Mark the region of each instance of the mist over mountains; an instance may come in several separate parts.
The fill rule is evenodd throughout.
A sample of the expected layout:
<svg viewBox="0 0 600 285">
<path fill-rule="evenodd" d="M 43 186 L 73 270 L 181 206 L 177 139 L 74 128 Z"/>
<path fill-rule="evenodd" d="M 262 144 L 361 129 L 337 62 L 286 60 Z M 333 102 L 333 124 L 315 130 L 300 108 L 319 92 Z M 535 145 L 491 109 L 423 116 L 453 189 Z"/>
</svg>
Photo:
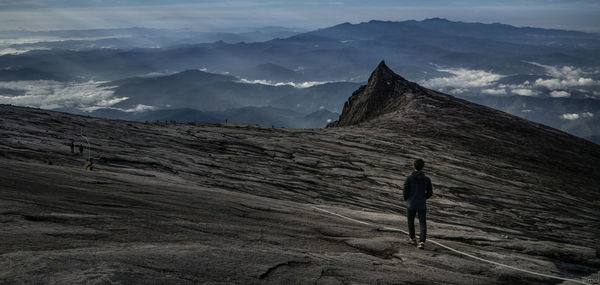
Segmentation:
<svg viewBox="0 0 600 285">
<path fill-rule="evenodd" d="M 230 43 L 267 41 L 276 38 L 286 38 L 297 34 L 306 30 L 293 28 L 277 27 L 265 27 L 253 29 L 239 29 L 217 32 L 198 31 L 190 29 L 160 29 L 133 27 L 134 28 L 110 29 L 61 30 L 51 31 L 38 31 L 14 30 L 0 31 L 0 55 L 9 54 L 20 54 L 32 50 L 74 50 L 107 49 L 156 48 L 174 47 L 178 45 L 195 44 L 203 42 L 209 42 L 222 41 Z"/>
<path fill-rule="evenodd" d="M 274 29 L 261 32 L 269 36 L 251 36 L 234 39 L 223 34 L 202 37 L 195 33 L 179 31 L 132 29 L 124 31 L 96 31 L 86 34 L 105 38 L 67 43 L 62 47 L 46 43 L 36 43 L 38 48 L 48 49 L 0 56 L 0 102 L 79 112 L 112 108 L 122 118 L 141 118 L 154 120 L 150 111 L 164 110 L 182 115 L 181 108 L 218 120 L 235 117 L 232 110 L 250 107 L 258 113 L 265 112 L 274 120 L 247 120 L 240 123 L 281 121 L 276 125 L 295 126 L 289 123 L 317 112 L 331 112 L 318 124 L 296 124 L 322 128 L 333 113 L 339 113 L 341 105 L 357 86 L 364 83 L 374 66 L 383 59 L 394 70 L 406 78 L 430 88 L 492 107 L 584 137 L 598 136 L 600 121 L 600 34 L 533 28 L 520 28 L 507 25 L 456 22 L 434 18 L 421 21 L 347 23 L 304 33 Z M 139 40 L 132 44 L 122 39 L 126 33 L 138 34 L 138 38 L 162 38 L 165 42 L 156 44 Z M 99 45 L 97 41 L 119 41 L 118 45 Z M 87 94 L 84 100 L 77 97 L 78 93 Z M 275 110 L 288 110 L 289 116 Z M 180 115 L 168 118 L 180 121 Z"/>
</svg>

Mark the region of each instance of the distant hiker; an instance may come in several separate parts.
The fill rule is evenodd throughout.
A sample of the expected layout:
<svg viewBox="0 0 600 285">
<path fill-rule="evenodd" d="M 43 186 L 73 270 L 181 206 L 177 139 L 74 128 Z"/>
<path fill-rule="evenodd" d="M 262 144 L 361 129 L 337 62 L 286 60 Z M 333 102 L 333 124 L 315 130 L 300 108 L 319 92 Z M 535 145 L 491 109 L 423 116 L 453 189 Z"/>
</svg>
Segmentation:
<svg viewBox="0 0 600 285">
<path fill-rule="evenodd" d="M 403 189 L 403 195 L 407 208 L 407 220 L 409 232 L 408 244 L 417 244 L 418 248 L 423 249 L 425 244 L 427 231 L 426 226 L 426 199 L 430 198 L 433 194 L 431 180 L 422 172 L 425 162 L 421 159 L 416 159 L 413 165 L 415 170 L 405 181 Z M 416 242 L 415 233 L 415 227 L 414 220 L 416 215 L 418 215 L 419 221 L 420 234 L 419 243 Z"/>
<path fill-rule="evenodd" d="M 83 155 L 83 152 L 84 148 L 82 144 L 80 144 L 79 147 L 79 151 L 80 155 Z"/>
<path fill-rule="evenodd" d="M 74 141 L 72 138 L 70 144 L 71 153 L 74 154 Z"/>
</svg>

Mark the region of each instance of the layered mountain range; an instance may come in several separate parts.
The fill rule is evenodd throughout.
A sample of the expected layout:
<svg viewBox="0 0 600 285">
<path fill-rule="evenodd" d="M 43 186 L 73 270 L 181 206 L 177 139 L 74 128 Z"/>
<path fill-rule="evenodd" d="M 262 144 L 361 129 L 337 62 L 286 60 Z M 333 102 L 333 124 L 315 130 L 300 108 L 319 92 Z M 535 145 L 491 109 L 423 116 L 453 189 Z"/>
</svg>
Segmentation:
<svg viewBox="0 0 600 285">
<path fill-rule="evenodd" d="M 201 123 L 217 123 L 226 122 L 297 128 L 319 128 L 336 119 L 341 111 L 340 104 L 352 90 L 356 89 L 361 84 L 346 82 L 325 83 L 305 88 L 295 88 L 289 85 L 280 85 L 254 84 L 241 81 L 236 77 L 205 72 L 198 70 L 189 70 L 171 75 L 150 77 L 136 77 L 104 83 L 101 87 L 110 89 L 119 102 L 109 107 L 99 108 L 92 111 L 83 111 L 76 108 L 61 108 L 60 111 L 105 118 L 144 121 L 167 121 Z"/>
<path fill-rule="evenodd" d="M 599 174 L 600 145 L 539 124 L 419 86 L 394 73 L 383 61 L 372 73 L 367 84 L 351 94 L 338 121 L 323 129 L 299 130 L 231 124 L 198 125 L 131 122 L 93 118 L 31 108 L 0 105 L 0 202 L 1 206 L 0 280 L 8 283 L 262 283 L 369 284 L 416 283 L 529 284 L 557 283 L 567 280 L 582 282 L 597 275 L 600 264 Z M 426 160 L 425 171 L 434 183 L 434 195 L 428 202 L 429 239 L 447 247 L 428 242 L 423 251 L 405 243 L 405 211 L 401 188 L 415 158 Z M 70 139 L 85 146 L 82 154 L 69 151 Z M 93 171 L 84 171 L 87 156 L 94 158 Z"/>
<path fill-rule="evenodd" d="M 302 33 L 271 27 L 248 36 L 219 33 L 208 35 L 182 30 L 151 30 L 147 29 L 64 31 L 47 32 L 46 36 L 59 37 L 63 41 L 16 45 L 10 49 L 33 49 L 26 53 L 0 55 L 0 103 L 39 107 L 95 116 L 133 120 L 168 120 L 204 123 L 231 122 L 300 128 L 323 127 L 340 112 L 346 94 L 367 80 L 374 64 L 385 58 L 388 65 L 398 71 L 407 79 L 427 87 L 488 106 L 592 140 L 600 135 L 600 61 L 600 35 L 590 33 L 521 27 L 498 24 L 465 23 L 435 18 L 421 21 L 372 21 L 354 24 L 346 23 Z M 64 41 L 70 33 L 72 38 L 90 36 L 90 40 Z M 204 79 L 209 77 L 224 79 L 207 83 Z M 0 36 L 18 36 L 18 33 L 4 32 Z M 34 37 L 41 34 L 24 32 L 23 36 Z M 328 116 L 317 116 L 329 111 Z"/>
<path fill-rule="evenodd" d="M 416 81 L 443 74 L 438 67 L 459 67 L 489 70 L 512 76 L 537 74 L 544 69 L 527 62 L 535 62 L 551 65 L 561 65 L 583 67 L 600 67 L 597 55 L 600 39 L 598 34 L 535 28 L 521 28 L 508 25 L 454 22 L 444 19 L 434 18 L 421 21 L 372 21 L 355 24 L 345 23 L 296 35 L 259 42 L 246 42 L 228 43 L 224 41 L 183 45 L 168 46 L 161 48 L 139 48 L 69 49 L 39 50 L 20 55 L 0 56 L 0 68 L 10 68 L 16 72 L 24 68 L 30 68 L 69 80 L 115 80 L 156 72 L 175 72 L 190 69 L 206 68 L 210 71 L 218 73 L 228 72 L 235 75 L 256 74 L 273 64 L 303 75 L 303 80 L 314 81 L 361 81 L 367 79 L 372 63 L 384 58 L 388 59 L 388 63 L 406 77 Z"/>
</svg>

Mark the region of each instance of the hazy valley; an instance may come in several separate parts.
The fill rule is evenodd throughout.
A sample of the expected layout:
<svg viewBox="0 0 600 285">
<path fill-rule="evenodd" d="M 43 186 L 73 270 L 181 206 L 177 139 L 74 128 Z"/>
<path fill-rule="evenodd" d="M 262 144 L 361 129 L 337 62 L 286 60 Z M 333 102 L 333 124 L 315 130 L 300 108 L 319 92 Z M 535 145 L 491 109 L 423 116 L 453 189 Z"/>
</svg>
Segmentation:
<svg viewBox="0 0 600 285">
<path fill-rule="evenodd" d="M 182 122 L 232 122 L 300 128 L 325 126 L 331 118 L 335 120 L 348 93 L 364 83 L 375 64 L 383 59 L 395 70 L 409 79 L 428 87 L 495 108 L 593 140 L 600 135 L 599 123 L 600 65 L 599 59 L 600 39 L 598 34 L 534 28 L 520 28 L 507 25 L 456 22 L 434 18 L 421 21 L 346 23 L 310 32 L 279 28 L 267 28 L 237 36 L 215 33 L 209 36 L 197 32 L 142 29 L 131 29 L 48 32 L 43 36 L 79 36 L 88 46 L 71 45 L 66 39 L 50 44 L 42 42 L 35 43 L 47 49 L 0 56 L 0 102 L 4 103 L 67 111 L 73 113 L 91 112 L 92 116 L 138 120 L 172 120 Z M 121 40 L 120 44 L 97 44 L 98 37 L 113 37 Z M 26 37 L 17 33 L 12 34 L 5 32 L 4 37 Z"/>
</svg>

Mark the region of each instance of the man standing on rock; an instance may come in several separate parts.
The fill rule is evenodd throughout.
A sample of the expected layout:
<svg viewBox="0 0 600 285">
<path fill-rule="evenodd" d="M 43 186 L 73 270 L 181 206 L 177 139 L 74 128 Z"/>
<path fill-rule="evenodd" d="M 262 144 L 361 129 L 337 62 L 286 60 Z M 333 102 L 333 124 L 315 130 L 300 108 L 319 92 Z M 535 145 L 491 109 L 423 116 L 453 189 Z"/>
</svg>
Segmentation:
<svg viewBox="0 0 600 285">
<path fill-rule="evenodd" d="M 403 191 L 404 200 L 406 201 L 407 211 L 407 220 L 409 232 L 408 244 L 416 244 L 418 248 L 423 249 L 425 244 L 427 231 L 426 226 L 426 199 L 430 198 L 433 194 L 431 180 L 422 172 L 425 162 L 421 159 L 416 159 L 413 164 L 415 170 L 406 180 L 404 184 Z M 418 245 L 415 236 L 415 228 L 414 219 L 417 214 L 419 219 L 420 236 Z"/>
</svg>

